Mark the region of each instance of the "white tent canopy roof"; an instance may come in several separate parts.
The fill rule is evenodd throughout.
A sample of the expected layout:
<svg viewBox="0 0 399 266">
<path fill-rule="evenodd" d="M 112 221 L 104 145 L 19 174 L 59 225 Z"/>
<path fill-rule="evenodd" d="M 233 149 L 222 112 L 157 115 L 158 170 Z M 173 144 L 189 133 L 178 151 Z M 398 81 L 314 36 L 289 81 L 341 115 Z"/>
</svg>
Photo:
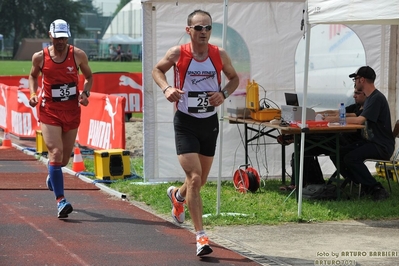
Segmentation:
<svg viewBox="0 0 399 266">
<path fill-rule="evenodd" d="M 353 1 L 341 0 L 328 1 L 316 0 L 308 0 L 309 24 L 364 24 L 387 25 L 399 25 L 399 1 L 391 1 L 387 0 L 383 1 L 369 0 L 357 0 Z"/>
<path fill-rule="evenodd" d="M 120 34 L 116 35 L 114 35 L 108 38 L 104 39 L 100 41 L 101 43 L 112 44 L 141 44 L 142 42 L 142 37 L 138 38 L 133 38 L 126 35 Z"/>
</svg>

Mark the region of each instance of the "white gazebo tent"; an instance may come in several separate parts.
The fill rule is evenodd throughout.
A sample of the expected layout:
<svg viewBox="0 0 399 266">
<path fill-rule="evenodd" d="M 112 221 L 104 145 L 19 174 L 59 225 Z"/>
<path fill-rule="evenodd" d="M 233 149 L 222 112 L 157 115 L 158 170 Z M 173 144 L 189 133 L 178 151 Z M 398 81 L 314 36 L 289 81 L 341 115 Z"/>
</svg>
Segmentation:
<svg viewBox="0 0 399 266">
<path fill-rule="evenodd" d="M 101 40 L 100 42 L 102 43 L 109 44 L 142 44 L 142 37 L 137 38 L 133 38 L 127 35 L 121 34 L 117 34 Z"/>
<path fill-rule="evenodd" d="M 397 37 L 399 20 L 399 2 L 394 0 L 381 2 L 376 0 L 351 1 L 339 0 L 331 1 L 313 0 L 307 0 L 307 13 L 308 17 L 307 21 L 306 42 L 305 74 L 304 81 L 304 95 L 306 95 L 307 84 L 308 80 L 309 59 L 310 41 L 311 37 L 309 28 L 313 24 L 357 24 L 368 25 L 372 24 L 385 25 L 397 25 L 391 29 L 391 34 Z M 388 90 L 388 94 L 396 97 L 387 97 L 390 105 L 396 106 L 396 99 L 398 95 L 396 91 L 397 79 L 397 51 L 393 50 L 392 56 L 388 58 L 389 71 L 388 76 Z M 301 216 L 302 190 L 303 179 L 304 141 L 304 133 L 302 133 L 301 144 L 300 167 L 299 186 L 299 200 L 298 215 Z M 392 39 L 390 45 L 396 48 L 398 39 Z M 302 121 L 306 120 L 306 110 L 303 108 L 302 117 Z M 302 106 L 307 106 L 306 101 L 306 97 L 303 97 L 303 102 Z"/>
<path fill-rule="evenodd" d="M 108 49 L 110 44 L 114 45 L 115 48 L 117 45 L 121 45 L 127 49 L 126 52 L 129 48 L 135 54 L 139 54 L 141 50 L 142 42 L 142 37 L 137 38 L 133 38 L 127 35 L 121 34 L 116 34 L 104 39 L 100 40 L 101 46 L 101 54 L 104 58 L 104 54 L 108 54 L 109 53 L 109 49 Z M 125 47 L 130 47 L 128 48 Z"/>
<path fill-rule="evenodd" d="M 337 19 L 348 5 L 361 5 L 361 11 L 353 12 L 347 15 L 363 15 L 366 6 L 376 15 L 375 8 L 384 5 L 394 7 L 398 4 L 394 1 L 380 2 L 368 0 L 364 1 L 352 1 L 348 4 L 343 1 L 314 1 L 292 0 L 274 1 L 258 0 L 246 1 L 232 0 L 228 1 L 216 0 L 207 0 L 199 2 L 192 0 L 143 0 L 143 77 L 144 101 L 144 178 L 150 181 L 168 181 L 183 180 L 184 175 L 175 157 L 172 123 L 174 108 L 165 98 L 152 80 L 151 71 L 156 62 L 162 57 L 171 46 L 179 44 L 184 38 L 184 30 L 187 15 L 195 9 L 203 9 L 212 13 L 214 28 L 212 36 L 215 36 L 217 25 L 227 24 L 227 48 L 236 42 L 230 41 L 232 31 L 241 38 L 240 47 L 247 47 L 248 52 L 249 72 L 242 74 L 242 83 L 238 90 L 245 90 L 246 79 L 253 79 L 267 89 L 268 96 L 278 103 L 283 103 L 283 92 L 295 90 L 295 52 L 298 43 L 305 33 L 299 29 L 301 22 L 309 7 L 315 7 L 314 11 L 309 8 L 309 24 L 324 23 L 357 23 L 350 26 L 363 42 L 367 61 L 377 72 L 376 86 L 386 95 L 395 96 L 389 97 L 394 120 L 397 114 L 396 106 L 397 56 L 396 46 L 398 33 L 397 26 L 380 26 L 376 20 L 370 25 L 362 25 L 368 21 L 359 20 L 325 21 L 312 19 L 316 13 L 324 13 L 324 6 L 331 2 L 340 2 L 343 8 L 327 10 Z M 232 174 L 243 161 L 243 153 L 238 145 L 242 140 L 236 125 L 224 124 L 223 135 L 223 164 L 220 172 L 223 179 L 232 179 Z M 275 153 L 279 153 L 278 148 L 266 148 L 268 160 L 267 164 L 268 176 L 281 176 L 281 162 Z M 210 173 L 209 179 L 216 179 L 220 173 L 216 163 Z M 246 51 L 238 50 L 230 53 L 231 57 Z M 167 74 L 169 82 L 173 81 L 172 70 Z M 232 58 L 233 64 L 242 65 L 245 60 L 237 62 Z M 319 6 L 323 6 L 323 12 L 316 12 Z M 250 151 L 250 156 L 257 156 L 256 151 Z M 345 78 L 348 83 L 352 84 L 346 73 Z M 223 20 L 228 10 L 228 20 Z M 215 43 L 219 40 L 211 38 L 211 42 Z M 356 66 L 350 71 L 354 71 L 360 66 Z M 217 153 L 215 161 L 220 159 Z M 229 9 L 224 8 L 227 2 Z M 375 17 L 369 14 L 368 17 Z"/>
</svg>

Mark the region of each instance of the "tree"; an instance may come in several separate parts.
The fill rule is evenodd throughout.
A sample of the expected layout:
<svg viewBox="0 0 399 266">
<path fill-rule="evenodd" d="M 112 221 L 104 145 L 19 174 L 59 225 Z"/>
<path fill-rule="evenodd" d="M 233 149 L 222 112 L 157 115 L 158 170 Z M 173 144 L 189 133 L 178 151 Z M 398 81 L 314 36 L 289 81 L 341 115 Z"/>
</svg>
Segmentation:
<svg viewBox="0 0 399 266">
<path fill-rule="evenodd" d="M 120 10 L 127 4 L 132 1 L 130 0 L 120 0 L 120 1 L 113 15 L 115 17 Z"/>
<path fill-rule="evenodd" d="M 17 52 L 20 43 L 23 38 L 48 38 L 48 32 L 50 24 L 53 21 L 60 18 L 66 20 L 70 25 L 72 32 L 79 33 L 85 33 L 85 29 L 80 24 L 81 16 L 80 14 L 84 11 L 90 9 L 90 4 L 94 10 L 91 0 L 86 0 L 81 2 L 69 0 L 58 1 L 50 0 L 32 0 L 28 1 L 18 0 L 2 0 L 0 3 L 0 30 L 5 38 L 13 38 L 13 58 Z"/>
<path fill-rule="evenodd" d="M 94 7 L 93 2 L 92 4 L 93 0 L 80 0 L 81 3 L 85 6 L 83 12 L 90 13 L 94 13 L 98 15 L 100 15 L 99 8 Z"/>
</svg>

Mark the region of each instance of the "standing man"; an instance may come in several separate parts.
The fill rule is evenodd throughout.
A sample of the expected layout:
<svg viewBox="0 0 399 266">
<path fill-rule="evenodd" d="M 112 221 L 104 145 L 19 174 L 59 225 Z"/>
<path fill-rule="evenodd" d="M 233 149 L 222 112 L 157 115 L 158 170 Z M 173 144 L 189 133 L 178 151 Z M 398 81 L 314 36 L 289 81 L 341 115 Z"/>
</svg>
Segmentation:
<svg viewBox="0 0 399 266">
<path fill-rule="evenodd" d="M 168 187 L 167 194 L 173 206 L 172 211 L 172 216 L 177 223 L 183 223 L 185 218 L 184 209 L 184 203 L 186 202 L 196 231 L 197 249 L 197 256 L 209 255 L 212 251 L 203 228 L 202 215 L 202 200 L 200 194 L 200 189 L 206 182 L 214 157 L 219 129 L 218 119 L 215 107 L 220 106 L 229 95 L 235 91 L 239 83 L 239 78 L 226 51 L 223 49 L 208 43 L 212 28 L 212 18 L 208 12 L 201 10 L 196 10 L 188 15 L 187 24 L 185 31 L 191 37 L 191 42 L 183 45 L 174 46 L 168 50 L 166 54 L 155 66 L 152 73 L 155 82 L 161 89 L 167 100 L 175 104 L 177 110 L 174 116 L 175 144 L 179 162 L 186 175 L 184 184 L 180 188 Z M 175 84 L 171 87 L 166 78 L 165 73 L 174 66 Z M 221 70 L 229 80 L 221 90 Z"/>
<path fill-rule="evenodd" d="M 372 176 L 364 162 L 367 159 L 378 159 L 389 160 L 394 150 L 395 143 L 392 131 L 391 119 L 389 106 L 385 97 L 380 91 L 375 88 L 374 83 L 376 76 L 375 72 L 370 66 L 362 66 L 354 73 L 349 75 L 355 83 L 356 90 L 364 92 L 366 98 L 363 109 L 360 115 L 356 117 L 347 117 L 347 124 L 362 124 L 366 126 L 362 131 L 362 139 L 341 148 L 340 155 L 340 160 L 341 172 L 344 177 L 362 185 L 364 192 L 371 195 L 375 201 L 386 199 L 390 196 L 383 186 Z M 325 117 L 331 122 L 337 122 L 338 118 Z"/>
<path fill-rule="evenodd" d="M 90 91 L 92 86 L 92 73 L 88 63 L 87 55 L 80 49 L 68 44 L 68 38 L 71 37 L 69 24 L 60 18 L 50 24 L 49 38 L 51 39 L 52 45 L 34 54 L 32 58 L 32 66 L 29 78 L 29 87 L 31 95 L 29 104 L 33 107 L 39 104 L 39 118 L 44 141 L 48 150 L 49 160 L 48 170 L 49 174 L 46 181 L 48 188 L 54 191 L 58 209 L 58 218 L 67 218 L 69 213 L 73 211 L 72 205 L 66 201 L 64 194 L 64 183 L 63 174 L 61 168 L 68 164 L 74 145 L 80 121 L 81 110 L 80 105 L 87 106 L 89 102 Z M 83 92 L 79 93 L 79 68 L 85 78 Z M 43 87 L 39 95 L 36 94 L 38 89 L 38 76 L 42 73 Z"/>
</svg>

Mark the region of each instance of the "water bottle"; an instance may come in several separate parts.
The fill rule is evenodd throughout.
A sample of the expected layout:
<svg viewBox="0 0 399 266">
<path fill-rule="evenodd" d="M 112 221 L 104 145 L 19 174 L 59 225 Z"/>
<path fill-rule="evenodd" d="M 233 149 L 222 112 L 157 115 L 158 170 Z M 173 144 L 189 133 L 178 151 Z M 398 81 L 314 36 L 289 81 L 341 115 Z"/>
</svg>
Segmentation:
<svg viewBox="0 0 399 266">
<path fill-rule="evenodd" d="M 346 110 L 344 104 L 345 103 L 341 103 L 340 105 L 339 112 L 339 123 L 341 126 L 345 126 L 346 124 Z"/>
</svg>

